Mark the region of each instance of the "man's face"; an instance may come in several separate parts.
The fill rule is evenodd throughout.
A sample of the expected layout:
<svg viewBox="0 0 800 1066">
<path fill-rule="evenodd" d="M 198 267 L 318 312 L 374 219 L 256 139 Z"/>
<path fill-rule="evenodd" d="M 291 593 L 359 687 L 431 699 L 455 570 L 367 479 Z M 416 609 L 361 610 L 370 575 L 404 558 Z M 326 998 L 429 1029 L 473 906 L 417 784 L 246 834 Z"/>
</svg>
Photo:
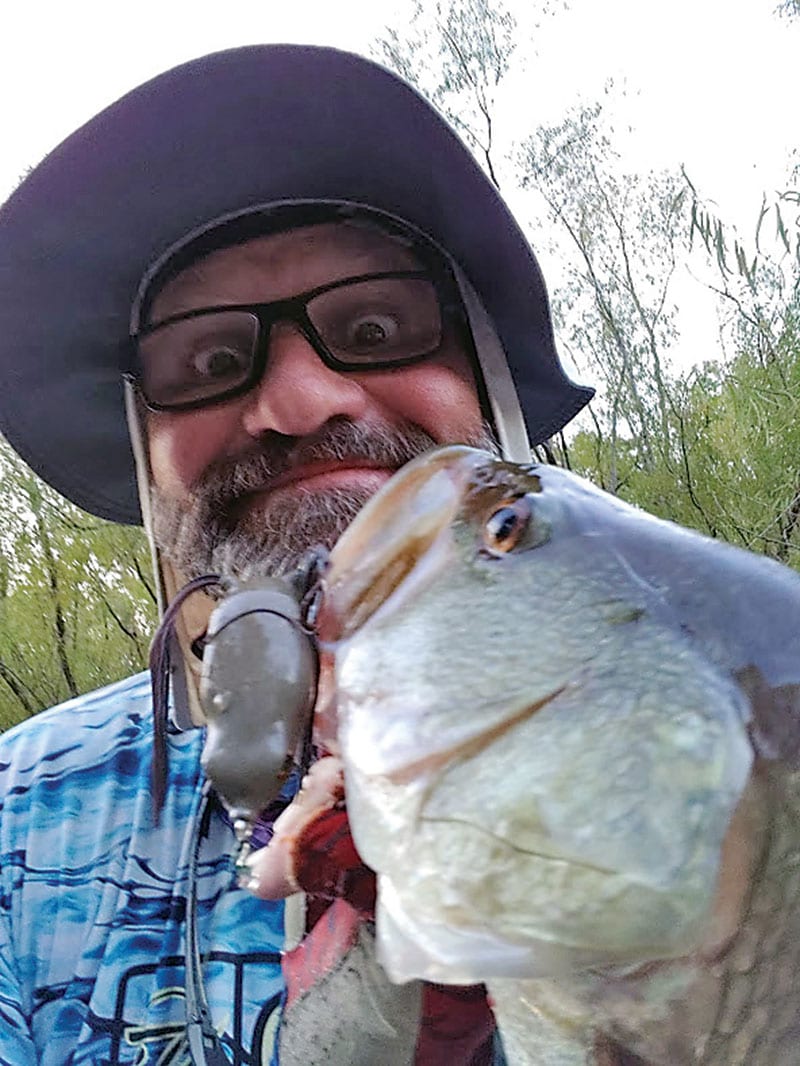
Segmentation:
<svg viewBox="0 0 800 1066">
<path fill-rule="evenodd" d="M 147 413 L 147 428 L 153 480 L 156 535 L 161 548 L 186 576 L 208 571 L 283 572 L 295 565 L 309 547 L 320 544 L 330 547 L 363 504 L 403 463 L 436 444 L 462 442 L 488 446 L 470 363 L 459 338 L 448 326 L 438 351 L 421 362 L 395 369 L 340 372 L 327 367 L 293 322 L 278 322 L 270 330 L 267 364 L 262 378 L 246 394 L 196 410 Z M 373 273 L 422 269 L 420 263 L 406 246 L 370 229 L 332 222 L 259 238 L 213 252 L 171 279 L 154 299 L 149 322 L 201 308 L 268 302 L 293 296 L 342 279 Z"/>
</svg>

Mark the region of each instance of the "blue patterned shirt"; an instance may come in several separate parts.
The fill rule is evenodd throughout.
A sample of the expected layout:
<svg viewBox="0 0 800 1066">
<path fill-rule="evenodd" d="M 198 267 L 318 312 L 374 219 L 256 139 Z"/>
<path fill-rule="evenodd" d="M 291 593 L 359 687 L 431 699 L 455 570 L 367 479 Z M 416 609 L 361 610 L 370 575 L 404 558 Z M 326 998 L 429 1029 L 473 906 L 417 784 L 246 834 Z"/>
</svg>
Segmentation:
<svg viewBox="0 0 800 1066">
<path fill-rule="evenodd" d="M 149 774 L 153 739 L 149 677 L 144 673 L 36 716 L 0 736 L 0 1065 L 5 1066 L 116 1066 L 184 1066 L 190 1061 L 185 1043 L 184 945 L 189 837 L 200 799 L 199 730 L 169 736 L 170 783 L 159 829 L 152 825 Z M 279 951 L 283 940 L 283 905 L 266 903 L 237 888 L 232 863 L 233 833 L 216 813 L 200 852 L 198 926 L 206 988 L 213 1019 L 231 1063 L 264 1066 L 270 1062 L 282 985 Z"/>
</svg>

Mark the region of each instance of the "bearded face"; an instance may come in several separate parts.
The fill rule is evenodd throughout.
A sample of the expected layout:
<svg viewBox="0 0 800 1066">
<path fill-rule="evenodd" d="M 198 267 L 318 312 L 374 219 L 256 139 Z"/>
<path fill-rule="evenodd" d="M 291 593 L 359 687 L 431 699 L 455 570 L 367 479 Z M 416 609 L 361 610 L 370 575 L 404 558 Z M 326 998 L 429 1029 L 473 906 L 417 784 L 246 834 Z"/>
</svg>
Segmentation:
<svg viewBox="0 0 800 1066">
<path fill-rule="evenodd" d="M 493 448 L 491 436 L 485 432 L 469 331 L 452 295 L 407 242 L 360 224 L 336 221 L 275 232 L 212 251 L 168 279 L 154 297 L 139 348 L 142 397 L 152 405 L 146 415 L 156 541 L 164 556 L 187 578 L 211 572 L 243 578 L 290 572 L 312 547 L 331 547 L 367 500 L 401 466 L 436 445 L 461 442 Z"/>
<path fill-rule="evenodd" d="M 364 426 L 345 419 L 334 419 L 313 437 L 298 439 L 275 433 L 265 435 L 256 448 L 238 456 L 214 461 L 196 482 L 188 502 L 175 500 L 157 486 L 153 491 L 154 533 L 158 547 L 187 579 L 209 573 L 229 574 L 243 578 L 285 574 L 293 570 L 311 548 L 332 546 L 375 490 L 366 486 L 312 490 L 302 486 L 271 491 L 293 468 L 328 462 L 359 463 L 393 471 L 438 444 L 428 432 L 410 423 L 389 427 Z M 465 443 L 497 453 L 497 447 L 488 426 Z M 258 507 L 250 504 L 257 497 Z"/>
</svg>

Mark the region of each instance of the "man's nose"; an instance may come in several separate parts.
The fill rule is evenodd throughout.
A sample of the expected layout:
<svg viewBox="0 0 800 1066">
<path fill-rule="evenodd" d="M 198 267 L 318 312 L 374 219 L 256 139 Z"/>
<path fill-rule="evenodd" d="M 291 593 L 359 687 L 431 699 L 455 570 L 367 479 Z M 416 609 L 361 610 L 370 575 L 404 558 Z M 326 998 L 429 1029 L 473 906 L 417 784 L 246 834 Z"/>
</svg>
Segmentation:
<svg viewBox="0 0 800 1066">
<path fill-rule="evenodd" d="M 313 347 L 296 326 L 290 323 L 278 323 L 271 329 L 265 373 L 247 397 L 243 418 L 244 429 L 255 438 L 269 430 L 292 436 L 307 436 L 317 431 L 331 418 L 342 415 L 356 421 L 363 418 L 370 402 L 368 393 L 355 378 L 327 367 Z"/>
</svg>

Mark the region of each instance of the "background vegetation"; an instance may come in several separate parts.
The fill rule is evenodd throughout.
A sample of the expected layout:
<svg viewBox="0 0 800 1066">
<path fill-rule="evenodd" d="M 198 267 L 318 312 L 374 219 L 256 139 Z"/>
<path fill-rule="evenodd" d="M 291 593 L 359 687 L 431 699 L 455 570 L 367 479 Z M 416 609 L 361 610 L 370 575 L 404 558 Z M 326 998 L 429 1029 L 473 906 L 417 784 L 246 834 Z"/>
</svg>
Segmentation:
<svg viewBox="0 0 800 1066">
<path fill-rule="evenodd" d="M 535 247 L 556 257 L 562 274 L 550 283 L 559 344 L 579 369 L 581 379 L 598 384 L 598 397 L 572 431 L 542 448 L 541 458 L 560 462 L 645 509 L 800 568 L 800 224 L 800 165 L 789 171 L 786 188 L 754 208 L 752 233 L 740 236 L 719 217 L 678 166 L 671 172 L 634 174 L 624 172 L 603 101 L 571 111 L 553 126 L 521 131 L 510 146 L 498 147 L 496 97 L 515 60 L 521 29 L 498 0 L 464 0 L 458 5 L 419 3 L 411 24 L 388 32 L 375 46 L 376 55 L 415 83 L 457 127 L 493 181 L 505 192 L 523 190 L 539 203 L 538 223 L 529 234 Z M 0 730 L 40 709 L 142 668 L 155 621 L 155 603 L 147 549 L 140 531 L 106 524 L 81 512 L 41 483 L 0 439 L 0 472 L 4 508 L 0 531 Z M 676 365 L 672 357 L 678 334 L 674 289 L 675 272 L 688 261 L 719 298 L 720 343 L 712 358 L 700 358 L 690 367 Z M 783 0 L 775 15 L 788 21 L 800 18 L 797 0 Z M 549 17 L 548 5 L 539 1 L 540 18 Z"/>
</svg>

